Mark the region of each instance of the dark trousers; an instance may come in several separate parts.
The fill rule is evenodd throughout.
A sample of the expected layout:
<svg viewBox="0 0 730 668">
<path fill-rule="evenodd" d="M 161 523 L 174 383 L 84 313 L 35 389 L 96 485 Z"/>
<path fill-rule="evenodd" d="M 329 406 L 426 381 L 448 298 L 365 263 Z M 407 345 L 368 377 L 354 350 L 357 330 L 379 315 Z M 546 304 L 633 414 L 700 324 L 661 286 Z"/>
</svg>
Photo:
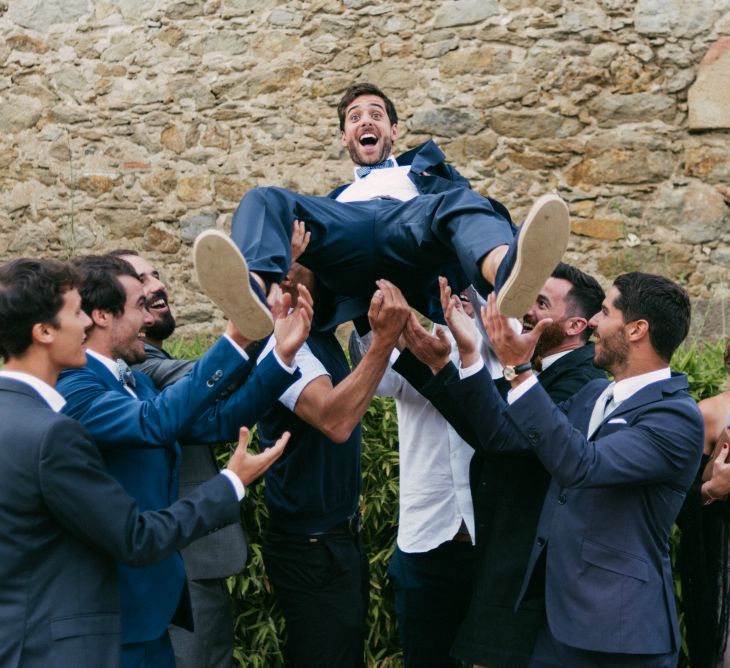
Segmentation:
<svg viewBox="0 0 730 668">
<path fill-rule="evenodd" d="M 467 611 L 474 582 L 475 548 L 469 543 L 449 541 L 426 553 L 404 553 L 397 546 L 388 569 L 395 591 L 395 606 L 401 643 L 403 648 L 405 668 L 447 668 L 458 664 L 450 657 L 450 651 L 458 629 Z"/>
<path fill-rule="evenodd" d="M 278 282 L 289 270 L 292 221 L 296 218 L 305 222 L 311 234 L 310 244 L 298 261 L 314 272 L 320 281 L 330 292 L 350 298 L 346 306 L 338 309 L 337 321 L 341 322 L 366 313 L 376 279 L 385 278 L 397 284 L 417 309 L 429 312 L 417 300 L 445 269 L 451 276 L 456 263 L 460 264 L 464 285 L 471 283 L 485 294 L 492 288 L 481 277 L 480 262 L 491 249 L 513 240 L 513 229 L 509 221 L 496 212 L 487 198 L 465 188 L 458 188 L 437 194 L 421 195 L 407 202 L 388 199 L 377 199 L 363 202 L 341 203 L 329 198 L 301 195 L 281 188 L 269 187 L 249 190 L 233 216 L 231 236 L 242 252 L 252 270 Z"/>
<path fill-rule="evenodd" d="M 364 647 L 365 621 L 369 596 L 369 575 L 368 562 L 359 536 L 344 534 L 328 534 L 315 537 L 297 536 L 269 532 L 265 535 L 262 552 L 265 568 L 276 598 L 285 618 L 288 637 L 286 652 L 287 665 L 303 668 L 361 668 L 364 664 Z"/>
<path fill-rule="evenodd" d="M 552 634 L 546 623 L 538 636 L 529 666 L 529 668 L 676 668 L 677 660 L 677 652 L 672 652 L 665 654 L 625 654 L 588 651 L 568 646 L 557 640 Z"/>
<path fill-rule="evenodd" d="M 175 657 L 177 668 L 230 668 L 232 664 L 233 646 L 233 625 L 228 587 L 224 578 L 217 579 L 195 580 L 188 581 L 194 624 L 193 632 L 171 624 L 169 631 Z"/>
</svg>

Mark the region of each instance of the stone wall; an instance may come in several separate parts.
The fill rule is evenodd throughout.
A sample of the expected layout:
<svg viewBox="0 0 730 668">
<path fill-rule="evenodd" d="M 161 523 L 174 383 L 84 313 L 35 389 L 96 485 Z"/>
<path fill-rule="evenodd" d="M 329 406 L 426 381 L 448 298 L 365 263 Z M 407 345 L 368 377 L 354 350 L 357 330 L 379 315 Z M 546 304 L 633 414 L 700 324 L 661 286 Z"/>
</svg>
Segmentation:
<svg viewBox="0 0 730 668">
<path fill-rule="evenodd" d="M 696 300 L 696 325 L 723 334 L 730 319 L 730 209 L 727 205 L 730 182 L 730 0 L 312 0 L 287 3 L 265 0 L 0 0 L 0 260 L 25 255 L 65 257 L 123 246 L 137 248 L 164 270 L 172 286 L 174 307 L 188 331 L 207 329 L 219 316 L 198 291 L 189 267 L 191 242 L 200 230 L 213 226 L 226 229 L 240 196 L 254 185 L 276 184 L 320 195 L 351 177 L 351 164 L 340 144 L 334 107 L 345 86 L 357 79 L 375 81 L 395 99 L 401 118 L 400 150 L 433 136 L 478 190 L 504 201 L 518 221 L 537 195 L 554 189 L 569 202 L 574 233 L 568 259 L 597 274 L 606 285 L 617 272 L 639 268 L 680 278 Z"/>
</svg>

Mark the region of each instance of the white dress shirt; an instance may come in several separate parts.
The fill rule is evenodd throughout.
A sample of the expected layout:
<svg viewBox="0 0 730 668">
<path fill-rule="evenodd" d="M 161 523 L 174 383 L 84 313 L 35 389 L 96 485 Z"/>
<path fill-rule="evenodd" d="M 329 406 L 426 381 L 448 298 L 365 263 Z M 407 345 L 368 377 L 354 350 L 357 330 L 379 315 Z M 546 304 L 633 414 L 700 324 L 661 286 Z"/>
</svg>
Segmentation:
<svg viewBox="0 0 730 668">
<path fill-rule="evenodd" d="M 385 168 L 374 170 L 362 178 L 356 174 L 359 167 L 355 167 L 355 181 L 344 189 L 335 199 L 340 202 L 348 202 L 365 201 L 380 197 L 391 197 L 404 202 L 414 198 L 419 194 L 415 184 L 409 179 L 410 165 Z"/>
<path fill-rule="evenodd" d="M 475 535 L 474 516 L 469 480 L 469 465 L 474 451 L 456 432 L 436 409 L 398 373 L 388 368 L 375 393 L 381 396 L 391 396 L 395 399 L 398 421 L 400 472 L 399 522 L 397 541 L 399 549 L 408 553 L 427 552 L 452 539 L 464 523 L 473 541 Z M 369 343 L 369 334 L 361 340 L 363 350 Z M 395 349 L 391 355 L 391 365 L 397 358 L 399 353 Z M 452 346 L 452 359 L 459 357 L 456 348 Z M 448 329 L 443 328 L 451 340 Z"/>
</svg>

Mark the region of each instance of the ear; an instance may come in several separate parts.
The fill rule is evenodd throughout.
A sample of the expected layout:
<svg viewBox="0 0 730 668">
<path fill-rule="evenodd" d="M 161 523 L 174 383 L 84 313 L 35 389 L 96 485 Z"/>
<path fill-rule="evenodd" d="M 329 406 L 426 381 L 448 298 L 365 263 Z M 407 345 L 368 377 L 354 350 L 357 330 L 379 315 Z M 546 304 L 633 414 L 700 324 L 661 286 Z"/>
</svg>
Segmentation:
<svg viewBox="0 0 730 668">
<path fill-rule="evenodd" d="M 646 320 L 639 319 L 625 324 L 626 329 L 626 333 L 630 341 L 635 341 L 637 342 L 648 336 L 649 330 L 649 326 Z"/>
<path fill-rule="evenodd" d="M 92 322 L 95 327 L 102 328 L 107 328 L 112 320 L 113 316 L 111 312 L 103 309 L 93 309 L 90 315 Z"/>
<path fill-rule="evenodd" d="M 55 337 L 55 329 L 48 323 L 35 323 L 31 330 L 31 335 L 33 342 L 47 345 L 52 343 Z"/>
<path fill-rule="evenodd" d="M 568 319 L 566 330 L 566 334 L 569 336 L 574 336 L 579 335 L 583 332 L 588 328 L 588 321 L 586 318 L 578 316 L 574 316 Z"/>
<path fill-rule="evenodd" d="M 396 124 L 392 124 L 391 127 L 391 141 L 393 141 L 397 138 L 398 134 L 398 125 Z"/>
<path fill-rule="evenodd" d="M 345 132 L 343 129 L 341 132 L 341 145 L 345 147 L 347 146 L 347 141 L 346 137 Z"/>
</svg>

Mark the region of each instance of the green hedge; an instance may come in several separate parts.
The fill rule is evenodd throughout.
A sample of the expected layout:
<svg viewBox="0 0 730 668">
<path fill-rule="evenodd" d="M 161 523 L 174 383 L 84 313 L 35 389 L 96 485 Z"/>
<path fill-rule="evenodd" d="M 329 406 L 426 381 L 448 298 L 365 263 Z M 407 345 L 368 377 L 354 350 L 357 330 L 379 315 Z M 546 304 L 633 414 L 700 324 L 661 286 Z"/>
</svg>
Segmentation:
<svg viewBox="0 0 730 668">
<path fill-rule="evenodd" d="M 364 537 L 371 565 L 371 598 L 368 619 L 367 654 L 369 666 L 388 668 L 402 665 L 392 602 L 392 595 L 386 574 L 387 563 L 393 550 L 398 518 L 398 483 L 397 424 L 393 401 L 376 397 L 363 420 L 363 464 L 364 486 L 362 501 Z M 235 657 L 239 665 L 249 668 L 276 668 L 283 665 L 282 651 L 285 633 L 282 617 L 275 604 L 262 564 L 260 542 L 266 519 L 262 484 L 250 487 L 242 507 L 243 519 L 250 542 L 250 561 L 243 573 L 229 579 L 234 605 L 234 619 L 236 638 Z M 705 345 L 688 345 L 678 351 L 673 361 L 673 368 L 688 375 L 693 396 L 700 399 L 717 393 L 724 379 L 722 355 L 725 344 L 719 342 Z M 178 356 L 196 357 L 209 341 L 183 342 L 178 340 L 170 348 Z M 228 448 L 221 448 L 221 458 L 227 458 Z M 673 538 L 678 541 L 678 531 Z"/>
</svg>

